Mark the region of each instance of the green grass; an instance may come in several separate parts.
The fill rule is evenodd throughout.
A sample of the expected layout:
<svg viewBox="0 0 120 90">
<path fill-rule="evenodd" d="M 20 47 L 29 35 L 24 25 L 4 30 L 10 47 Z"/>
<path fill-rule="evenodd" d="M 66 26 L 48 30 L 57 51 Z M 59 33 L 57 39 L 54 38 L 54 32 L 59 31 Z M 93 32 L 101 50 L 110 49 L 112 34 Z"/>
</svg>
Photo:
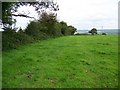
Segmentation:
<svg viewBox="0 0 120 90">
<path fill-rule="evenodd" d="M 8 87 L 15 88 L 67 88 L 114 88 L 118 87 L 118 36 L 116 35 L 99 35 L 91 36 L 93 35 L 90 35 L 86 36 L 69 36 L 46 40 L 37 42 L 37 43 L 32 44 L 20 47 L 20 48 L 13 50 L 3 52 L 3 61 L 2 59 L 3 68 L 2 75 L 3 73 L 3 78 L 2 84 L 4 89 L 4 87 L 10 88 Z"/>
<path fill-rule="evenodd" d="M 2 89 L 2 54 L 0 50 L 0 89 Z"/>
</svg>

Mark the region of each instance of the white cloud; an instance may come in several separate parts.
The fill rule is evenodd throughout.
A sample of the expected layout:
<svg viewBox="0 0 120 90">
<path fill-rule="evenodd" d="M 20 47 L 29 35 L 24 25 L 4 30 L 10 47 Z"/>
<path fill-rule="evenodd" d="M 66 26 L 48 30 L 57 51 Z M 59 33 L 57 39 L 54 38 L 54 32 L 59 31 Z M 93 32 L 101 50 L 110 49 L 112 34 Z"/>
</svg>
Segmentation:
<svg viewBox="0 0 120 90">
<path fill-rule="evenodd" d="M 104 28 L 117 28 L 118 18 L 117 19 L 118 15 L 118 1 L 120 0 L 57 0 L 60 7 L 60 11 L 58 13 L 58 18 L 61 20 L 65 21 L 69 24 L 73 25 L 77 27 L 77 29 L 89 29 L 94 26 L 95 27 L 101 28 L 101 26 L 104 26 Z"/>
<path fill-rule="evenodd" d="M 120 0 L 56 0 L 59 5 L 60 10 L 56 13 L 58 13 L 58 18 L 61 22 L 62 20 L 68 23 L 68 25 L 72 25 L 76 27 L 78 29 L 91 29 L 92 27 L 101 28 L 102 25 L 105 28 L 118 28 L 118 1 Z M 17 26 L 23 26 L 21 27 L 25 28 L 30 19 L 20 18 L 21 17 L 17 18 L 18 24 L 17 22 Z M 37 17 L 37 15 L 34 11 L 34 8 L 28 7 L 23 7 L 20 9 L 20 13 L 21 12 L 25 10 L 27 13 L 29 9 L 31 16 L 33 16 Z"/>
<path fill-rule="evenodd" d="M 36 20 L 38 18 L 38 14 L 36 12 L 34 7 L 30 6 L 20 6 L 22 7 L 18 8 L 18 12 L 14 14 L 16 14 L 20 13 L 21 14 L 25 14 L 31 17 L 34 17 Z M 14 17 L 17 21 L 16 26 L 19 27 L 23 27 L 21 28 L 25 29 L 29 22 L 33 20 L 34 20 L 34 19 L 22 17 Z"/>
</svg>

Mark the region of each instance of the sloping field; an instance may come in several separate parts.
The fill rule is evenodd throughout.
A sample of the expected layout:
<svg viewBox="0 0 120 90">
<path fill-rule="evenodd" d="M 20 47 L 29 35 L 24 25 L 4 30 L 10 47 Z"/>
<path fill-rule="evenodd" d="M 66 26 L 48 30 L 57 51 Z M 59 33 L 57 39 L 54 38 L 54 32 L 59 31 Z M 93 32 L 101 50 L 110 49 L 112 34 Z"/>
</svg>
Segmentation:
<svg viewBox="0 0 120 90">
<path fill-rule="evenodd" d="M 89 35 L 90 36 L 69 36 L 46 40 L 37 42 L 37 43 L 32 44 L 20 47 L 20 48 L 14 50 L 6 51 L 3 52 L 2 60 L 3 68 L 3 72 L 2 70 L 3 78 L 2 76 L 3 82 L 3 88 L 56 88 L 106 88 L 104 87 L 113 88 L 118 87 L 118 36 L 116 35 L 97 35 L 93 36 Z"/>
</svg>

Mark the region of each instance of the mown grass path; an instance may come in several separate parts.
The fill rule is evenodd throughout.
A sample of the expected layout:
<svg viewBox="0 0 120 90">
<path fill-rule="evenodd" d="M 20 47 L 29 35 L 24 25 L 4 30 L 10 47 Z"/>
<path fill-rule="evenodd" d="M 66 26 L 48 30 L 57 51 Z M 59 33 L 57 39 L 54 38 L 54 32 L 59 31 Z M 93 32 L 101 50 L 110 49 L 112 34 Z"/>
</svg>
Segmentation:
<svg viewBox="0 0 120 90">
<path fill-rule="evenodd" d="M 52 39 L 41 41 L 38 42 L 30 45 L 23 46 L 15 50 L 12 50 L 3 52 L 3 61 L 2 59 L 3 65 L 3 87 L 26 88 L 93 88 L 118 87 L 118 36 L 116 35 L 108 35 L 104 36 L 100 35 L 93 36 L 89 35 L 91 36 L 69 36 Z"/>
</svg>

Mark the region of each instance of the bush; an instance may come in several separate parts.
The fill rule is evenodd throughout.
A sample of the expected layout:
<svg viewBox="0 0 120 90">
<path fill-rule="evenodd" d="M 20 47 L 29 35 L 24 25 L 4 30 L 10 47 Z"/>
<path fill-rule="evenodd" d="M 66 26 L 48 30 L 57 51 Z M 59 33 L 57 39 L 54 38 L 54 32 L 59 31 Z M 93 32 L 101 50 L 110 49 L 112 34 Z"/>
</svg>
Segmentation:
<svg viewBox="0 0 120 90">
<path fill-rule="evenodd" d="M 29 36 L 24 33 L 18 33 L 11 29 L 7 30 L 2 32 L 2 50 L 14 49 L 20 46 L 21 45 L 33 42 L 33 38 Z"/>
<path fill-rule="evenodd" d="M 102 33 L 102 35 L 107 35 L 107 33 Z"/>
<path fill-rule="evenodd" d="M 32 21 L 27 27 L 25 30 L 25 33 L 30 36 L 31 36 L 36 40 L 48 39 L 46 38 L 50 37 L 45 33 L 47 28 L 38 22 Z"/>
<path fill-rule="evenodd" d="M 17 46 L 16 42 L 17 44 L 17 39 L 15 38 L 16 32 L 12 30 L 8 29 L 10 30 L 3 31 L 2 34 L 2 49 L 4 50 L 12 48 L 16 48 Z"/>
<path fill-rule="evenodd" d="M 91 33 L 92 35 L 97 34 L 97 30 L 98 29 L 94 28 L 92 29 L 87 33 Z"/>
<path fill-rule="evenodd" d="M 21 45 L 22 45 L 33 42 L 33 41 L 47 39 L 51 37 L 56 37 L 64 35 L 73 35 L 76 30 L 77 29 L 72 26 L 68 26 L 67 23 L 66 23 L 62 21 L 63 22 L 58 22 L 56 18 L 56 15 L 55 14 L 51 14 L 43 13 L 41 16 L 40 20 L 36 21 L 33 21 L 29 23 L 27 27 L 24 31 L 21 28 L 17 33 L 15 30 L 11 29 L 7 29 L 1 33 L 4 35 L 2 37 L 3 41 L 2 39 L 3 50 L 6 50 L 19 47 Z"/>
<path fill-rule="evenodd" d="M 82 35 L 80 33 L 76 33 L 73 35 Z"/>
</svg>

